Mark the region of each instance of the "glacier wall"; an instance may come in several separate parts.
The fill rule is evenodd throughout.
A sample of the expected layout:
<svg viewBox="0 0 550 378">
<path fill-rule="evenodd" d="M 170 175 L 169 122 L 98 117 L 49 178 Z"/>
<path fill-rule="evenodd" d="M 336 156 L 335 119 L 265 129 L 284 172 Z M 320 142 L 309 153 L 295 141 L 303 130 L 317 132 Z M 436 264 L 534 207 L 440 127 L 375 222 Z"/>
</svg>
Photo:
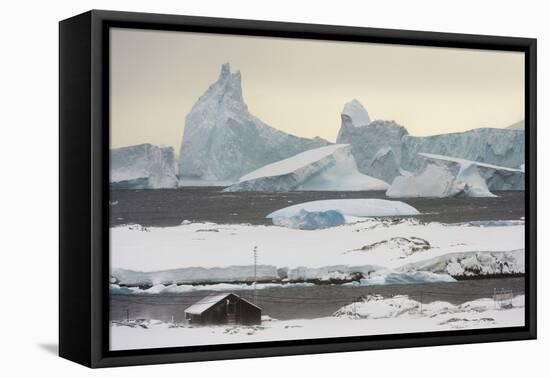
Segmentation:
<svg viewBox="0 0 550 378">
<path fill-rule="evenodd" d="M 519 169 L 515 169 L 477 162 L 464 159 L 454 158 L 433 154 L 419 153 L 417 159 L 417 164 L 420 169 L 429 164 L 434 164 L 449 169 L 457 179 L 474 186 L 480 187 L 485 185 L 485 189 L 493 191 L 520 190 L 525 190 L 525 172 Z M 473 182 L 475 179 L 477 183 Z"/>
<path fill-rule="evenodd" d="M 505 128 L 482 128 L 461 132 L 429 136 L 410 136 L 406 128 L 393 121 L 374 120 L 365 124 L 368 114 L 361 104 L 354 100 L 344 106 L 341 116 L 341 124 L 336 143 L 350 144 L 352 148 L 352 154 L 361 173 L 378 178 L 391 184 L 395 178 L 408 171 L 417 171 L 417 154 L 422 153 L 430 153 L 512 168 L 520 168 L 525 161 L 525 133 L 521 127 Z M 495 183 L 495 187 L 505 188 L 506 185 Z M 498 181 L 496 177 L 492 178 Z"/>
<path fill-rule="evenodd" d="M 417 137 L 408 135 L 403 138 L 401 153 L 401 166 L 407 170 L 415 170 L 417 161 L 416 157 L 418 153 L 428 153 L 441 155 L 512 168 L 519 168 L 525 159 L 525 135 L 523 130 L 514 129 L 480 128 L 463 132 L 421 137 Z"/>
</svg>

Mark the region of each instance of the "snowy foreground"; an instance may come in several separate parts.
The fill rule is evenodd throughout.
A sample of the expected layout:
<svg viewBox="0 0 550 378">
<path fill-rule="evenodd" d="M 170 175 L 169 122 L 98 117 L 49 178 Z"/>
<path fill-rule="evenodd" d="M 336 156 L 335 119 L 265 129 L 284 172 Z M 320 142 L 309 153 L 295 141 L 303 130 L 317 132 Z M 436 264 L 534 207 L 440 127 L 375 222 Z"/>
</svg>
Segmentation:
<svg viewBox="0 0 550 378">
<path fill-rule="evenodd" d="M 229 325 L 201 327 L 150 320 L 142 320 L 126 322 L 111 322 L 110 350 L 119 350 L 236 343 L 304 339 L 424 332 L 487 328 L 516 327 L 524 325 L 524 295 L 517 296 L 505 306 L 497 304 L 491 299 L 479 299 L 456 306 L 446 302 L 434 302 L 422 305 L 406 296 L 397 296 L 390 298 L 375 296 L 368 298 L 363 301 L 345 306 L 335 312 L 333 316 L 314 319 L 301 319 L 280 321 L 264 317 L 261 325 L 252 326 Z"/>
<path fill-rule="evenodd" d="M 304 230 L 275 226 L 263 226 L 243 224 L 228 225 L 185 222 L 181 226 L 162 228 L 150 228 L 134 225 L 111 228 L 111 249 L 112 283 L 124 285 L 169 285 L 191 283 L 223 283 L 253 280 L 253 250 L 257 246 L 258 260 L 257 278 L 261 281 L 275 281 L 284 283 L 286 279 L 295 280 L 345 278 L 360 271 L 363 276 L 362 284 L 383 283 L 385 278 L 398 274 L 433 282 L 434 274 L 440 275 L 440 281 L 449 281 L 449 277 L 517 273 L 524 273 L 524 221 L 494 221 L 454 224 L 424 223 L 416 219 L 355 218 L 346 216 L 347 223 L 340 226 L 315 230 Z"/>
</svg>

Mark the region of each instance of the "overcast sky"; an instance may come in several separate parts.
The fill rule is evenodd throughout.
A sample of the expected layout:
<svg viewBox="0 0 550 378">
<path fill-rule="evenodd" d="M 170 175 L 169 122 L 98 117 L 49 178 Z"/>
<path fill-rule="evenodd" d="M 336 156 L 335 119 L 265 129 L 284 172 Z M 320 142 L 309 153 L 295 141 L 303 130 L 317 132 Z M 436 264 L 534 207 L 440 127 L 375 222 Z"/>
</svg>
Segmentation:
<svg viewBox="0 0 550 378">
<path fill-rule="evenodd" d="M 218 76 L 222 64 L 229 61 L 232 71 L 240 70 L 242 75 L 243 95 L 250 112 L 271 126 L 292 134 L 307 137 L 319 136 L 334 142 L 340 126 L 340 113 L 345 103 L 355 98 L 363 104 L 373 119 L 394 120 L 407 128 L 412 135 L 428 135 L 460 131 L 481 127 L 506 127 L 524 118 L 524 53 L 323 41 L 123 29 L 111 29 L 111 145 L 116 147 L 145 143 L 172 145 L 178 153 L 186 116 L 198 98 Z"/>
</svg>

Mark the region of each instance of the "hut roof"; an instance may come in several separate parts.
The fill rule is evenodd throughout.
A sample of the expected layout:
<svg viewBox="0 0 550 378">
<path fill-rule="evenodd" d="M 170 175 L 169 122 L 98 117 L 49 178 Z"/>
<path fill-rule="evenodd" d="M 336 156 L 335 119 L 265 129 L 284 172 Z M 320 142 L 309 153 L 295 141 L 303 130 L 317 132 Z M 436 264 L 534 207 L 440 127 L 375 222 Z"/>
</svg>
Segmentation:
<svg viewBox="0 0 550 378">
<path fill-rule="evenodd" d="M 186 309 L 185 308 L 185 312 L 190 314 L 199 315 L 208 309 L 226 298 L 231 295 L 233 295 L 236 297 L 261 310 L 261 308 L 253 303 L 246 300 L 240 297 L 235 294 L 229 293 L 222 293 L 220 294 L 212 294 L 205 297 L 195 303 Z"/>
</svg>

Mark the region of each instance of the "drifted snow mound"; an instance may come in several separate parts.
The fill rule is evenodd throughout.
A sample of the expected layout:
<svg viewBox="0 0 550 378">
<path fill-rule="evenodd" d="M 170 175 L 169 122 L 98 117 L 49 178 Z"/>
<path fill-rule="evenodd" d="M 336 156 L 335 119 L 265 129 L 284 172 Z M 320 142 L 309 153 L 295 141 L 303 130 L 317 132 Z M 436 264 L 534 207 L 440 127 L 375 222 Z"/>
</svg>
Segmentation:
<svg viewBox="0 0 550 378">
<path fill-rule="evenodd" d="M 331 200 L 321 200 L 302 203 L 287 207 L 268 214 L 265 218 L 288 217 L 296 216 L 303 210 L 310 212 L 314 212 L 334 210 L 339 212 L 345 216 L 360 217 L 406 216 L 417 215 L 420 213 L 415 208 L 405 203 L 398 201 L 393 201 L 377 199 L 333 199 Z"/>
<path fill-rule="evenodd" d="M 173 148 L 162 146 L 161 147 L 148 144 L 137 145 L 113 149 L 110 152 L 111 163 L 110 176 L 110 184 L 112 188 L 123 189 L 148 189 L 171 188 L 177 187 L 178 181 L 176 173 L 176 165 Z"/>
<path fill-rule="evenodd" d="M 418 164 L 421 167 L 427 164 L 436 164 L 448 168 L 456 177 L 460 181 L 468 185 L 471 191 L 470 196 L 485 196 L 491 190 L 524 190 L 525 186 L 525 174 L 524 170 L 504 167 L 463 159 L 433 154 L 423 153 L 418 154 Z"/>
<path fill-rule="evenodd" d="M 258 168 L 310 149 L 326 145 L 329 143 L 320 138 L 308 139 L 287 134 L 271 127 L 249 113 L 242 94 L 240 72 L 231 73 L 229 64 L 225 63 L 222 67 L 218 78 L 197 101 L 186 118 L 185 128 L 180 151 L 179 174 L 184 181 L 187 179 L 211 181 L 227 181 L 234 182 L 240 177 Z"/>
<path fill-rule="evenodd" d="M 447 317 L 446 322 L 460 323 L 462 322 L 467 323 L 473 321 L 478 322 L 484 319 L 468 319 L 468 314 L 473 313 L 478 317 L 480 313 L 487 311 L 495 310 L 495 300 L 492 298 L 482 298 L 456 305 L 442 301 L 437 301 L 428 303 L 424 303 L 411 299 L 406 295 L 398 295 L 391 297 L 383 297 L 379 295 L 368 295 L 360 301 L 345 306 L 336 311 L 332 316 L 341 317 L 365 319 L 383 319 L 414 316 L 420 316 L 436 318 L 442 315 Z M 524 307 L 525 301 L 524 295 L 514 296 L 511 302 L 512 307 L 516 307 L 520 308 Z M 485 321 L 493 321 L 489 318 L 485 318 Z"/>
<path fill-rule="evenodd" d="M 345 217 L 338 211 L 334 210 L 309 212 L 303 209 L 296 214 L 291 216 L 280 215 L 272 217 L 272 220 L 274 225 L 297 229 L 309 230 L 329 228 L 341 225 L 345 223 Z"/>
<path fill-rule="evenodd" d="M 437 273 L 448 274 L 455 277 L 466 276 L 500 275 L 503 274 L 521 274 L 525 273 L 525 254 L 523 249 L 519 250 L 500 252 L 466 252 L 449 254 L 418 262 L 407 264 L 397 269 L 402 272 L 406 272 L 427 271 Z"/>
<path fill-rule="evenodd" d="M 351 153 L 350 145 L 330 145 L 303 152 L 289 158 L 267 165 L 240 178 L 239 182 L 225 189 L 230 192 L 243 191 L 266 191 L 321 190 L 333 191 L 344 190 L 384 190 L 389 186 L 380 180 L 359 173 Z"/>
<path fill-rule="evenodd" d="M 393 318 L 412 313 L 418 313 L 420 309 L 420 302 L 411 299 L 405 295 L 399 295 L 389 298 L 385 298 L 379 295 L 369 295 L 360 302 L 350 304 L 343 307 L 336 311 L 332 316 L 341 317 L 348 317 L 370 319 Z"/>
</svg>

